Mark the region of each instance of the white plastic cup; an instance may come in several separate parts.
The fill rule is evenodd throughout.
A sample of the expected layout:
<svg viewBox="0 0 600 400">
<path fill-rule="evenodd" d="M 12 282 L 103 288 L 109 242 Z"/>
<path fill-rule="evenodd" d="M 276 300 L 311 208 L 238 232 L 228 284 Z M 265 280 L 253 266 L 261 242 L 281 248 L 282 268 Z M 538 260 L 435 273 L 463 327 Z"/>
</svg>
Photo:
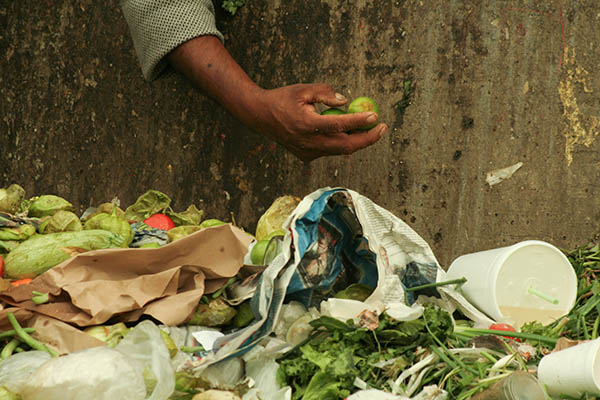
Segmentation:
<svg viewBox="0 0 600 400">
<path fill-rule="evenodd" d="M 554 396 L 558 396 L 562 394 L 572 396 L 578 398 L 585 392 L 594 395 L 600 395 L 600 339 L 595 339 L 563 350 L 552 353 L 543 357 L 538 366 L 538 378 L 542 384 L 546 386 L 549 394 Z"/>
<path fill-rule="evenodd" d="M 574 270 L 568 259 L 560 250 L 548 243 L 536 240 L 527 240 L 510 246 L 463 255 L 454 260 L 448 269 L 447 274 L 448 279 L 466 278 L 467 282 L 462 286 L 462 292 L 466 299 L 494 320 L 508 323 L 519 329 L 526 322 L 537 321 L 545 325 L 568 313 L 575 304 L 577 292 L 577 278 Z M 549 299 L 554 299 L 557 303 L 553 303 Z M 536 291 L 538 295 L 531 294 Z"/>
</svg>

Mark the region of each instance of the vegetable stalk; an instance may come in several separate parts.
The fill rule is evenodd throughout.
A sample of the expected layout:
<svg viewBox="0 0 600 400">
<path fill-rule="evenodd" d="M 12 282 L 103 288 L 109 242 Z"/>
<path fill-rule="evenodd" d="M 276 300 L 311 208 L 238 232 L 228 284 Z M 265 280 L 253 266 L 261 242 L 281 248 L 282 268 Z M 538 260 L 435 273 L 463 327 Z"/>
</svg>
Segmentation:
<svg viewBox="0 0 600 400">
<path fill-rule="evenodd" d="M 506 331 L 489 329 L 485 329 L 465 327 L 457 326 L 455 329 L 454 334 L 459 335 L 472 337 L 480 335 L 491 335 L 506 336 L 523 339 L 542 342 L 543 343 L 551 345 L 555 345 L 557 343 L 558 339 L 531 333 L 519 332 Z"/>
<path fill-rule="evenodd" d="M 33 349 L 47 352 L 53 357 L 59 356 L 57 352 L 34 339 L 21 327 L 12 312 L 8 312 L 7 314 L 9 321 L 16 332 L 18 336 L 22 340 Z"/>
<path fill-rule="evenodd" d="M 0 353 L 0 359 L 4 360 L 10 357 L 16 348 L 21 342 L 18 338 L 14 338 L 7 344 L 6 344 Z"/>
</svg>

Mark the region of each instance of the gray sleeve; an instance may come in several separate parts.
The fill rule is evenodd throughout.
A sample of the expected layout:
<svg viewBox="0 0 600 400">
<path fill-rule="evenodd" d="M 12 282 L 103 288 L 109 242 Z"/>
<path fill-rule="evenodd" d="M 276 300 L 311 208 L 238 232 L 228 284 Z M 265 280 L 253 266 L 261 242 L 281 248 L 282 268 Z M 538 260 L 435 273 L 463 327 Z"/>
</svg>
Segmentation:
<svg viewBox="0 0 600 400">
<path fill-rule="evenodd" d="M 211 0 L 121 0 L 121 6 L 126 20 L 129 26 L 137 56 L 141 65 L 144 78 L 148 80 L 155 80 L 168 66 L 165 56 L 176 47 L 189 40 L 202 35 L 213 35 L 223 41 L 223 36 L 216 28 L 214 7 Z"/>
</svg>

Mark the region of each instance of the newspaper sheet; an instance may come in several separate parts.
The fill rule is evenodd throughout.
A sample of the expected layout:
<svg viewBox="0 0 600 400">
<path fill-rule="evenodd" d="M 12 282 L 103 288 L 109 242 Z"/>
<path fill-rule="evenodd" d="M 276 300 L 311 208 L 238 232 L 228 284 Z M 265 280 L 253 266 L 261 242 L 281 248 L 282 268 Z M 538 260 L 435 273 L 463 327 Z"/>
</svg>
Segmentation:
<svg viewBox="0 0 600 400">
<path fill-rule="evenodd" d="M 329 303 L 327 309 L 330 314 L 347 315 L 347 303 L 341 302 L 338 306 L 331 296 L 352 283 L 361 283 L 376 288 L 364 303 L 358 302 L 358 308 L 354 307 L 357 318 L 362 311 L 386 312 L 396 319 L 413 319 L 420 316 L 419 296 L 434 297 L 447 308 L 458 308 L 471 319 L 482 324 L 494 322 L 470 304 L 452 285 L 407 292 L 405 289 L 445 280 L 445 275 L 428 244 L 403 221 L 362 195 L 344 188 L 322 188 L 305 197 L 286 221 L 285 227 L 288 232 L 283 241 L 280 252 L 262 273 L 250 304 L 256 319 L 251 325 L 216 340 L 212 349 L 196 364 L 195 369 L 200 370 L 217 361 L 244 354 L 272 332 L 284 302 L 296 300 L 308 307 Z"/>
</svg>

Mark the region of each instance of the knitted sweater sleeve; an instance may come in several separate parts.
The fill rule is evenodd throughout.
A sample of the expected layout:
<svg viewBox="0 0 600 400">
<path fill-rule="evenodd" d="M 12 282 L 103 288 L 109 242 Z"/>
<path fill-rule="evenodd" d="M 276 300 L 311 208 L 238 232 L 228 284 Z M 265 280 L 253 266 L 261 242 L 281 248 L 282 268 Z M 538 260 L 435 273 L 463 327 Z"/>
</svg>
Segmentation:
<svg viewBox="0 0 600 400">
<path fill-rule="evenodd" d="M 165 56 L 176 47 L 189 40 L 202 35 L 213 35 L 223 41 L 223 36 L 216 28 L 214 7 L 211 0 L 121 0 L 121 7 L 130 30 L 137 56 L 141 65 L 144 78 L 149 81 L 157 78 L 168 66 Z"/>
</svg>

